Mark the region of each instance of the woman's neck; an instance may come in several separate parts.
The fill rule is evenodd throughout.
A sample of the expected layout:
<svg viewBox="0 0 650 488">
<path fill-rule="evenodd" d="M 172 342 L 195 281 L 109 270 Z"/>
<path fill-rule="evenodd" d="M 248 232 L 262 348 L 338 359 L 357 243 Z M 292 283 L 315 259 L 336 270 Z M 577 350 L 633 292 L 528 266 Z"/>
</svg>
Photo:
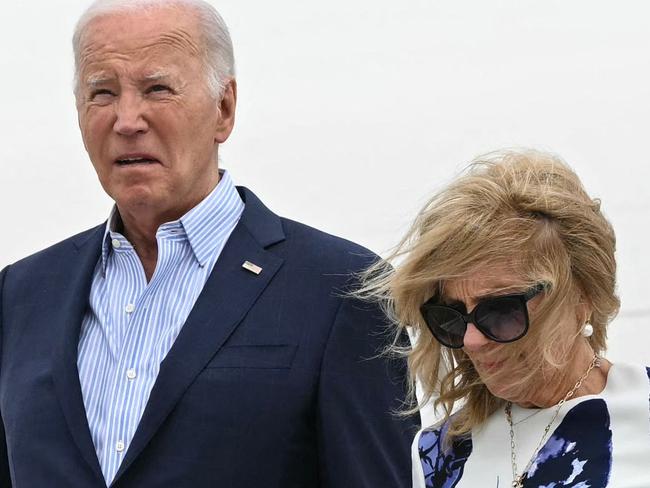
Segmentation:
<svg viewBox="0 0 650 488">
<path fill-rule="evenodd" d="M 593 350 L 585 340 L 585 345 L 573 354 L 574 360 L 565 368 L 570 372 L 566 373 L 562 372 L 549 377 L 544 378 L 542 385 L 535 389 L 535 394 L 527 400 L 513 402 L 524 408 L 547 408 L 556 405 L 568 395 L 575 387 L 578 381 L 585 376 L 581 384 L 572 394 L 571 398 L 600 393 L 605 388 L 611 363 L 605 359 L 599 358 L 596 365 L 586 374 L 590 367 L 594 358 Z"/>
</svg>

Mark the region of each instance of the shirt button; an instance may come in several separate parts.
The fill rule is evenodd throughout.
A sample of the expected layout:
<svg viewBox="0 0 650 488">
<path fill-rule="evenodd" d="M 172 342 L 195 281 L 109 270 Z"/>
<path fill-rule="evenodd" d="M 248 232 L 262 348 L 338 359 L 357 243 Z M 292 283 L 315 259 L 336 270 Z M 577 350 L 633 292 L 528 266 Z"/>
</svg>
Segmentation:
<svg viewBox="0 0 650 488">
<path fill-rule="evenodd" d="M 135 305 L 131 303 L 130 303 L 126 305 L 125 309 L 126 313 L 131 313 L 135 311 Z"/>
<path fill-rule="evenodd" d="M 125 448 L 125 445 L 123 441 L 121 440 L 117 441 L 115 448 L 116 447 L 116 452 L 123 452 Z"/>
<path fill-rule="evenodd" d="M 136 378 L 137 374 L 135 369 L 128 369 L 126 373 L 127 378 L 130 380 L 132 380 Z"/>
<path fill-rule="evenodd" d="M 117 249 L 121 247 L 121 242 L 117 239 L 113 239 L 112 242 L 112 246 Z"/>
</svg>

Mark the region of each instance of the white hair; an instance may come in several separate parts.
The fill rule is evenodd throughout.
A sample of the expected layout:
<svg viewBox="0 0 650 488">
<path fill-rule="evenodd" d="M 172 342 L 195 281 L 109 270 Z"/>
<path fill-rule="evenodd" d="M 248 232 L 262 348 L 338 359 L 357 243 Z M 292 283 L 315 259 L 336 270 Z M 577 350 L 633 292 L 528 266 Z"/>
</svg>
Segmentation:
<svg viewBox="0 0 650 488">
<path fill-rule="evenodd" d="M 196 13 L 204 50 L 204 57 L 203 61 L 206 73 L 206 79 L 208 87 L 215 98 L 221 98 L 225 87 L 229 80 L 235 78 L 235 67 L 232 41 L 226 24 L 224 20 L 212 5 L 202 0 L 95 0 L 91 5 L 82 15 L 77 23 L 73 37 L 73 46 L 75 65 L 74 90 L 78 95 L 82 42 L 82 38 L 90 22 L 94 19 L 102 15 L 120 12 L 150 10 L 161 7 L 172 6 L 188 7 Z"/>
</svg>

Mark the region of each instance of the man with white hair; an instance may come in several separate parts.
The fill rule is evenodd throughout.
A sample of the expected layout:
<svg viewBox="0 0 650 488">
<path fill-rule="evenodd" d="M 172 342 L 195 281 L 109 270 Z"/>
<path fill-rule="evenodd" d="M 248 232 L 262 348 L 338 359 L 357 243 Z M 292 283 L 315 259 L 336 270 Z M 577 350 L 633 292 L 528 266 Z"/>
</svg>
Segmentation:
<svg viewBox="0 0 650 488">
<path fill-rule="evenodd" d="M 233 130 L 237 95 L 232 47 L 227 28 L 214 9 L 200 0 L 98 1 L 81 17 L 74 36 L 76 104 L 83 141 L 102 186 L 116 203 L 107 222 L 9 266 L 0 273 L 0 324 L 1 330 L 0 395 L 3 435 L 0 456 L 0 487 L 92 487 L 347 488 L 410 487 L 409 444 L 416 427 L 413 418 L 397 417 L 405 387 L 404 363 L 380 355 L 388 339 L 380 311 L 349 296 L 355 275 L 377 258 L 359 246 L 273 214 L 248 189 L 235 187 L 228 172 L 218 169 L 218 149 Z"/>
</svg>

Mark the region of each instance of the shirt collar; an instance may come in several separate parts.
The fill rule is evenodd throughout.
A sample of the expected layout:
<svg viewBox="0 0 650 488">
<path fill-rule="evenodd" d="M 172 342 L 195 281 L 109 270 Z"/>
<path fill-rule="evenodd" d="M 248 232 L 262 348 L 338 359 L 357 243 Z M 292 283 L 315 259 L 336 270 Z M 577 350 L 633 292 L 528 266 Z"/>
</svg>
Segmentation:
<svg viewBox="0 0 650 488">
<path fill-rule="evenodd" d="M 180 240 L 187 240 L 199 265 L 204 266 L 222 241 L 214 236 L 219 234 L 220 229 L 229 226 L 226 224 L 238 221 L 243 210 L 244 204 L 227 170 L 220 170 L 220 181 L 210 194 L 178 220 L 162 224 L 157 231 L 157 238 Z M 121 224 L 118 208 L 114 205 L 109 216 L 104 233 L 102 244 L 102 270 L 105 275 L 108 257 L 113 248 L 113 242 L 117 240 L 120 244 L 120 248 L 129 249 L 131 244 L 117 230 Z"/>
</svg>

